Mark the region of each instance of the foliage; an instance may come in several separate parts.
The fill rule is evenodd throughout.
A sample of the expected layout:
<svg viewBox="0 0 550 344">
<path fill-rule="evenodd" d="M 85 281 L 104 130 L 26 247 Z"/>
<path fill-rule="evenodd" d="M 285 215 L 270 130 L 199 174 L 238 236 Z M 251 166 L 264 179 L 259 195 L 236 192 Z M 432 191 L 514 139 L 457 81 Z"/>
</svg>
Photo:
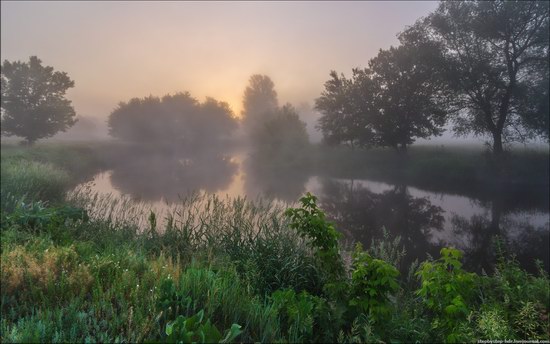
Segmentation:
<svg viewBox="0 0 550 344">
<path fill-rule="evenodd" d="M 1 123 L 2 133 L 23 137 L 29 145 L 39 139 L 49 137 L 60 131 L 64 131 L 74 124 L 76 115 L 70 101 L 65 98 L 65 94 L 68 89 L 74 87 L 74 83 L 65 72 L 55 72 L 52 66 L 42 66 L 42 61 L 35 56 L 31 56 L 28 63 L 18 61 L 14 62 L 4 61 L 1 68 L 2 92 L 1 98 L 2 118 Z"/>
<path fill-rule="evenodd" d="M 274 292 L 270 298 L 273 303 L 273 307 L 278 311 L 281 330 L 290 342 L 332 342 L 335 338 L 335 334 L 342 325 L 343 319 L 342 309 L 338 309 L 336 305 L 323 298 L 311 295 L 305 291 L 297 294 L 293 289 L 281 289 Z"/>
<path fill-rule="evenodd" d="M 307 159 L 307 149 L 309 145 L 309 138 L 305 128 L 305 123 L 301 121 L 295 109 L 290 104 L 286 104 L 281 108 L 273 111 L 270 119 L 265 121 L 255 132 L 251 134 L 252 142 L 256 151 L 256 155 L 259 155 L 262 160 L 274 160 L 278 162 L 283 162 L 288 165 L 294 165 L 303 164 Z"/>
<path fill-rule="evenodd" d="M 428 308 L 434 312 L 437 316 L 434 320 L 433 325 L 436 330 L 442 330 L 444 334 L 444 338 L 449 342 L 460 342 L 466 338 L 461 337 L 461 322 L 466 319 L 470 312 L 470 306 L 472 299 L 477 275 L 473 273 L 469 273 L 462 270 L 462 264 L 460 261 L 462 254 L 459 250 L 451 248 L 443 248 L 441 251 L 441 258 L 433 262 L 424 262 L 417 274 L 421 279 L 421 287 L 416 293 L 423 298 Z"/>
<path fill-rule="evenodd" d="M 374 242 L 367 252 L 357 249 L 353 255 L 349 272 L 345 269 L 337 232 L 311 193 L 302 198 L 300 208 L 290 208 L 285 212 L 275 204 L 202 195 L 182 200 L 163 223 L 160 214 L 129 200 L 93 195 L 85 191 L 72 193 L 60 204 L 14 200 L 11 208 L 2 207 L 0 302 L 1 309 L 0 338 L 3 342 L 126 342 L 200 341 L 291 342 L 419 342 L 464 341 L 479 339 L 548 339 L 548 274 L 542 269 L 536 277 L 521 269 L 511 255 L 502 251 L 494 273 L 478 277 L 461 269 L 460 252 L 444 248 L 440 260 L 424 262 L 417 275 L 421 277 L 420 291 L 414 282 L 402 277 L 398 280 L 396 268 L 404 254 L 399 239 L 392 240 L 386 235 Z M 35 146 L 32 151 L 2 152 L 2 169 L 7 161 L 25 161 L 29 156 L 60 163 L 64 161 L 62 156 Z M 43 178 L 35 185 L 38 189 L 50 181 Z M 2 188 L 13 189 L 2 179 Z"/>
<path fill-rule="evenodd" d="M 301 208 L 290 208 L 285 211 L 285 215 L 291 219 L 290 227 L 296 230 L 301 237 L 309 239 L 311 247 L 315 249 L 315 253 L 326 272 L 331 285 L 337 287 L 334 283 L 338 284 L 337 281 L 341 280 L 344 271 L 343 264 L 339 251 L 338 239 L 341 235 L 336 230 L 333 224 L 327 221 L 325 214 L 316 204 L 317 198 L 308 192 L 305 196 L 300 199 Z"/>
<path fill-rule="evenodd" d="M 225 335 L 223 336 L 215 326 L 211 323 L 210 318 L 203 323 L 204 317 L 204 311 L 201 311 L 192 317 L 186 318 L 180 315 L 173 321 L 166 325 L 166 337 L 165 342 L 170 343 L 225 343 L 232 342 L 242 331 L 240 330 L 241 326 L 237 324 L 233 324 L 229 330 L 227 330 Z"/>
<path fill-rule="evenodd" d="M 548 83 L 541 87 L 540 82 L 548 76 L 549 13 L 547 2 L 529 1 L 514 2 L 502 1 L 487 2 L 479 1 L 473 2 L 441 2 L 437 10 L 407 30 L 404 38 L 413 37 L 415 43 L 422 45 L 427 43 L 437 46 L 445 60 L 441 74 L 451 92 L 455 94 L 447 104 L 448 111 L 454 114 L 455 131 L 460 134 L 490 135 L 492 139 L 493 152 L 499 156 L 503 151 L 503 140 L 513 141 L 517 140 L 522 141 L 533 134 L 533 130 L 522 130 L 522 117 L 539 116 L 538 111 L 544 111 L 545 105 L 539 101 L 541 95 L 548 92 Z M 545 123 L 534 121 L 530 126 Z M 543 112 L 540 116 L 549 116 Z"/>
<path fill-rule="evenodd" d="M 322 114 L 319 119 L 317 128 L 321 130 L 323 134 L 323 141 L 332 145 L 343 143 L 349 144 L 352 148 L 356 146 L 368 146 L 372 144 L 374 133 L 369 123 L 367 118 L 357 105 L 370 105 L 368 104 L 362 104 L 360 100 L 364 93 L 356 94 L 356 90 L 360 89 L 359 84 L 359 70 L 353 70 L 353 75 L 352 79 L 347 79 L 343 74 L 339 75 L 334 71 L 330 72 L 331 79 L 325 82 L 324 86 L 324 90 L 319 98 L 315 102 L 315 108 Z"/>
<path fill-rule="evenodd" d="M 263 125 L 266 122 L 273 118 L 274 112 L 279 108 L 277 94 L 275 90 L 273 81 L 266 75 L 254 74 L 249 79 L 249 84 L 244 91 L 243 102 L 243 109 L 241 115 L 243 119 L 243 126 L 248 136 L 254 135 Z"/>
<path fill-rule="evenodd" d="M 376 324 L 384 321 L 390 314 L 391 309 L 389 296 L 397 291 L 399 286 L 396 279 L 399 274 L 398 270 L 388 263 L 382 260 L 372 258 L 368 253 L 363 251 L 361 244 L 357 244 L 352 256 L 353 257 L 351 280 L 349 293 L 350 293 L 349 305 L 357 310 L 357 314 L 363 313 L 368 315 L 371 320 Z"/>
<path fill-rule="evenodd" d="M 346 79 L 345 75 L 338 76 L 335 71 L 330 73 L 331 79 L 325 83 L 325 89 L 322 94 L 316 101 L 316 108 L 322 115 L 319 121 L 319 126 L 327 143 L 342 143 L 349 142 L 351 146 L 381 146 L 404 150 L 418 138 L 428 138 L 434 135 L 440 135 L 446 118 L 441 105 L 443 99 L 439 93 L 440 86 L 434 75 L 437 75 L 436 63 L 426 63 L 427 58 L 435 54 L 432 47 L 418 47 L 410 43 L 397 47 L 392 47 L 388 50 L 381 50 L 377 56 L 369 61 L 369 68 L 363 70 L 353 69 L 352 79 Z"/>
<path fill-rule="evenodd" d="M 133 142 L 139 142 L 143 140 L 150 142 L 163 143 L 169 143 L 204 144 L 206 139 L 212 142 L 228 136 L 238 127 L 232 112 L 227 103 L 219 102 L 212 98 L 207 98 L 205 102 L 200 103 L 187 92 L 168 95 L 161 98 L 151 96 L 143 98 L 133 98 L 127 102 L 121 102 L 118 106 L 110 115 L 108 121 L 111 136 Z"/>
<path fill-rule="evenodd" d="M 34 161 L 18 160 L 3 160 L 0 168 L 0 172 L 2 181 L 0 188 L 3 209 L 7 210 L 5 202 L 9 197 L 13 197 L 17 199 L 25 198 L 29 200 L 60 201 L 63 199 L 69 179 L 67 172 L 56 167 L 49 163 L 42 163 Z"/>
<path fill-rule="evenodd" d="M 57 227 L 62 225 L 67 221 L 88 221 L 89 219 L 88 215 L 84 209 L 73 207 L 74 206 L 65 205 L 55 208 L 49 208 L 45 207 L 43 202 L 38 201 L 27 204 L 22 202 L 16 207 L 14 211 L 5 217 L 6 226 L 10 226 L 14 225 L 35 230 L 44 229 L 50 227 Z"/>
</svg>

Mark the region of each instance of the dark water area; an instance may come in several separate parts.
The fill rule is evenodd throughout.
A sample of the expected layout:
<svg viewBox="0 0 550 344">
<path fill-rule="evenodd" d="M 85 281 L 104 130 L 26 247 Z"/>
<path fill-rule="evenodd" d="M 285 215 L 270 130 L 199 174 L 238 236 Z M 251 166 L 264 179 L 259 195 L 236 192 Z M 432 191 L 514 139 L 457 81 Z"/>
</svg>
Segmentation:
<svg viewBox="0 0 550 344">
<path fill-rule="evenodd" d="M 223 198 L 240 196 L 253 200 L 260 197 L 291 205 L 308 191 L 316 195 L 323 210 L 348 242 L 359 241 L 367 248 L 373 240 L 383 239 L 386 230 L 390 238 L 400 236 L 407 252 L 403 266 L 407 267 L 415 260 L 423 261 L 430 255 L 437 258 L 442 247 L 453 246 L 465 252 L 465 267 L 472 271 L 492 271 L 495 261 L 495 237 L 501 237 L 509 254 L 514 254 L 524 269 L 536 273 L 535 259 L 542 260 L 545 270 L 549 271 L 549 235 L 550 231 L 549 194 L 547 186 L 528 190 L 509 188 L 476 194 L 456 192 L 457 186 L 453 185 L 450 191 L 440 190 L 436 192 L 403 183 L 377 181 L 366 178 L 344 179 L 329 175 L 322 171 L 286 166 L 275 166 L 263 160 L 259 161 L 251 154 L 241 151 L 227 153 L 195 154 L 191 151 L 181 154 L 140 151 L 139 154 L 128 152 L 113 152 L 106 167 L 80 186 L 102 194 L 125 195 L 145 203 L 161 212 L 192 192 L 200 191 L 217 195 Z"/>
</svg>

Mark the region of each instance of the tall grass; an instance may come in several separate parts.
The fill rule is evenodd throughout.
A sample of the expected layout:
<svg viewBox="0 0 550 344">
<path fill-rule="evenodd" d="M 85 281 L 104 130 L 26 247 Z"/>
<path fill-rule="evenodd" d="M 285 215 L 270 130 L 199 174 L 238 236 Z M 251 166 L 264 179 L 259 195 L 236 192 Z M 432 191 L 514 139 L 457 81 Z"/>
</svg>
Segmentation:
<svg viewBox="0 0 550 344">
<path fill-rule="evenodd" d="M 11 207 L 6 202 L 14 198 L 16 199 L 25 198 L 29 200 L 44 200 L 52 202 L 58 202 L 63 200 L 70 177 L 67 172 L 48 163 L 42 163 L 34 161 L 20 160 L 4 160 L 1 165 L 0 170 L 2 183 L 0 188 L 2 203 L 2 209 L 7 211 Z"/>
</svg>

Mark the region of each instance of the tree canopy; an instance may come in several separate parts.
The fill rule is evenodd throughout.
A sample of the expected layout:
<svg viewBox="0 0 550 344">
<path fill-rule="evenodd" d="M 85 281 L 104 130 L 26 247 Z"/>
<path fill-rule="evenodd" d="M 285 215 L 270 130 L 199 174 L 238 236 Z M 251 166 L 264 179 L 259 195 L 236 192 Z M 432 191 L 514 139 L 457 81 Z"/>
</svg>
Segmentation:
<svg viewBox="0 0 550 344">
<path fill-rule="evenodd" d="M 127 102 L 121 102 L 109 117 L 108 123 L 111 136 L 130 141 L 161 142 L 168 143 L 172 142 L 201 144 L 214 141 L 228 136 L 237 128 L 237 123 L 228 104 L 224 102 L 220 102 L 212 98 L 207 98 L 204 103 L 199 102 L 187 92 L 168 95 L 161 98 L 152 96 L 141 98 L 134 98 Z"/>
<path fill-rule="evenodd" d="M 257 151 L 269 159 L 273 160 L 282 161 L 291 164 L 300 162 L 304 157 L 305 150 L 309 145 L 309 138 L 306 129 L 306 124 L 300 120 L 298 114 L 293 106 L 289 104 L 286 104 L 269 114 L 270 119 L 263 123 L 263 125 L 256 131 L 252 137 L 252 141 Z"/>
<path fill-rule="evenodd" d="M 469 1 L 467 2 L 441 2 L 437 10 L 425 18 L 418 21 L 409 31 L 423 34 L 423 42 L 431 42 L 438 46 L 445 61 L 442 70 L 447 86 L 455 96 L 447 103 L 447 112 L 454 114 L 455 131 L 459 134 L 489 135 L 492 139 L 493 152 L 499 156 L 503 151 L 503 141 L 522 141 L 536 134 L 548 135 L 548 123 L 549 3 L 545 1 Z"/>
<path fill-rule="evenodd" d="M 65 94 L 68 89 L 74 87 L 74 83 L 65 72 L 54 71 L 53 67 L 47 66 L 42 66 L 42 62 L 37 56 L 31 56 L 28 62 L 12 62 L 5 60 L 1 67 L 1 106 L 2 112 L 1 125 L 3 134 L 12 135 L 23 137 L 28 144 L 32 144 L 38 139 L 50 137 L 61 131 L 65 131 L 76 122 L 75 118 L 76 114 L 69 100 L 65 99 Z"/>
<path fill-rule="evenodd" d="M 274 84 L 270 77 L 266 75 L 255 74 L 250 77 L 249 84 L 244 91 L 242 116 L 245 132 L 249 135 L 262 126 L 278 108 L 278 99 L 277 94 L 274 88 Z"/>
<path fill-rule="evenodd" d="M 433 63 L 427 63 L 426 56 L 434 51 L 426 50 L 422 51 L 413 45 L 403 45 L 385 50 L 380 50 L 378 55 L 369 61 L 369 67 L 362 70 L 354 68 L 351 80 L 342 75 L 338 76 L 336 72 L 331 72 L 331 79 L 325 83 L 325 89 L 316 102 L 316 109 L 322 113 L 318 126 L 323 132 L 325 141 L 332 144 L 347 143 L 353 146 L 386 146 L 403 150 L 417 138 L 428 138 L 434 135 L 439 135 L 445 122 L 445 113 L 441 106 L 444 93 L 439 90 L 439 84 Z"/>
</svg>

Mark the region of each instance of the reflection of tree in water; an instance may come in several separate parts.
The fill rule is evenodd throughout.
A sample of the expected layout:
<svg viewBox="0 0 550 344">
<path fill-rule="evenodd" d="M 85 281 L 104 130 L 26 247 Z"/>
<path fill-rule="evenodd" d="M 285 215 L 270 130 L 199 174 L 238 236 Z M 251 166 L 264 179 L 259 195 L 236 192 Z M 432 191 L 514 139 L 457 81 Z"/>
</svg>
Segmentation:
<svg viewBox="0 0 550 344">
<path fill-rule="evenodd" d="M 254 198 L 260 195 L 272 199 L 278 199 L 287 202 L 296 202 L 305 192 L 305 184 L 309 177 L 309 171 L 302 166 L 292 166 L 281 164 L 251 155 L 243 162 L 243 168 L 246 176 L 244 186 L 246 195 Z"/>
<path fill-rule="evenodd" d="M 182 196 L 192 191 L 203 190 L 209 192 L 216 192 L 228 186 L 237 170 L 237 164 L 228 158 L 218 154 L 208 154 L 192 156 L 183 156 L 156 154 L 135 154 L 135 155 L 121 159 L 113 164 L 111 179 L 113 186 L 122 192 L 147 201 L 154 201 L 163 198 L 168 201 L 177 201 Z"/>
<path fill-rule="evenodd" d="M 383 228 L 386 228 L 392 237 L 401 236 L 407 251 L 406 263 L 418 258 L 423 261 L 426 257 L 426 253 L 433 254 L 437 253 L 438 247 L 430 242 L 432 231 L 440 231 L 443 227 L 444 219 L 442 215 L 443 209 L 437 206 L 432 205 L 429 199 L 412 197 L 405 186 L 396 186 L 391 190 L 381 193 L 374 193 L 365 187 L 356 185 L 352 182 L 342 182 L 330 180 L 322 180 L 323 189 L 321 203 L 329 218 L 336 223 L 338 230 L 342 232 L 349 238 L 361 242 L 366 246 L 370 245 L 372 239 L 381 239 L 383 235 Z"/>
<path fill-rule="evenodd" d="M 534 259 L 540 259 L 548 272 L 549 266 L 549 224 L 537 227 L 525 220 L 512 219 L 513 210 L 504 211 L 506 208 L 500 198 L 496 198 L 491 202 L 489 215 L 474 215 L 469 219 L 454 214 L 451 220 L 455 237 L 462 239 L 459 248 L 465 251 L 465 264 L 467 268 L 476 271 L 492 271 L 496 261 L 495 252 L 495 241 L 497 236 L 504 242 L 506 251 L 510 254 L 514 254 L 522 267 L 533 273 L 537 271 Z"/>
</svg>

